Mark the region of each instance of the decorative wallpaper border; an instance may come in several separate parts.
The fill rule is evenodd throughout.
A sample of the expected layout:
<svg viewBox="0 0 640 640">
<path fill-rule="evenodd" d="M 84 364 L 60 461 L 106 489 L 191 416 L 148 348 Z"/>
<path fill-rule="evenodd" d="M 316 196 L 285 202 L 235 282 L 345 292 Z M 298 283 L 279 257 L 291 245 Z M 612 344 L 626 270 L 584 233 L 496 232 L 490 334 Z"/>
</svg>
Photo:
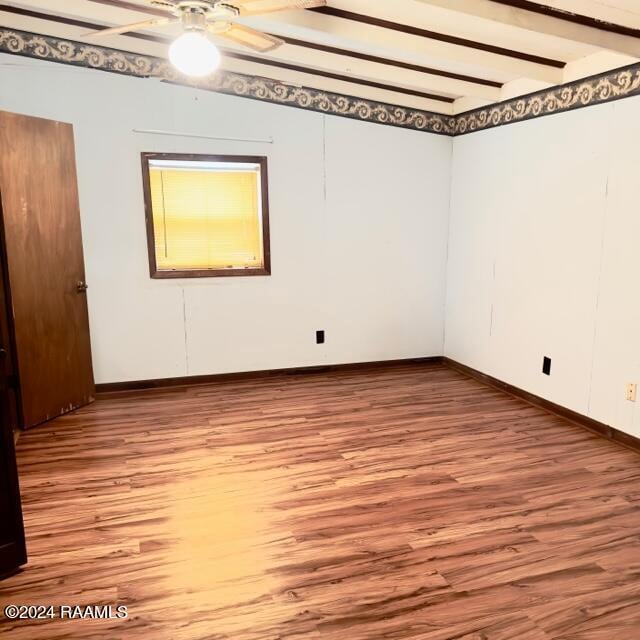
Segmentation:
<svg viewBox="0 0 640 640">
<path fill-rule="evenodd" d="M 455 136 L 461 135 L 505 125 L 612 101 L 640 94 L 640 62 L 631 65 L 555 87 L 459 114 L 455 118 Z"/>
<path fill-rule="evenodd" d="M 455 120 L 450 116 L 300 86 L 258 76 L 252 76 L 223 70 L 207 79 L 194 81 L 177 72 L 165 59 L 28 32 L 0 27 L 0 52 L 144 78 L 153 77 L 169 82 L 230 95 L 243 97 L 371 122 L 444 135 L 453 135 Z"/>
<path fill-rule="evenodd" d="M 221 70 L 209 79 L 193 81 L 178 73 L 165 59 L 34 33 L 0 27 L 0 53 L 6 53 L 143 78 L 154 77 L 172 83 L 237 96 L 380 124 L 450 136 L 461 135 L 633 96 L 640 95 L 640 63 L 466 112 L 452 116 L 299 86 L 268 78 Z"/>
</svg>

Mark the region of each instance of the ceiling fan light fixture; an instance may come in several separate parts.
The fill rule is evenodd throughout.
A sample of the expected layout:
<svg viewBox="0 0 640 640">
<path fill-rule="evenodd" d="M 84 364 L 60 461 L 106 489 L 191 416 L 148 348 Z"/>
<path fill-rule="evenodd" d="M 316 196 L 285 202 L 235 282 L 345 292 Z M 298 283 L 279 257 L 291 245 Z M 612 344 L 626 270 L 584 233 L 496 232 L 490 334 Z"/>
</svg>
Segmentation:
<svg viewBox="0 0 640 640">
<path fill-rule="evenodd" d="M 174 67 L 184 74 L 191 77 L 204 77 L 217 69 L 221 60 L 220 52 L 213 42 L 209 39 L 205 33 L 198 30 L 188 30 L 177 38 L 171 45 L 169 49 L 169 58 Z"/>
</svg>

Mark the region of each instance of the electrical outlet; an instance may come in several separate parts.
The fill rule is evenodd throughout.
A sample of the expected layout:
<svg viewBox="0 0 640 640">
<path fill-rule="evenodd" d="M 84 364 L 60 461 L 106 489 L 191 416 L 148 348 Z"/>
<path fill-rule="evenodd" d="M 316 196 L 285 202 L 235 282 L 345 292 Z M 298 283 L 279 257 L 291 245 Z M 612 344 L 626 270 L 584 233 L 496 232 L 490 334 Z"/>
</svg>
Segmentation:
<svg viewBox="0 0 640 640">
<path fill-rule="evenodd" d="M 542 373 L 546 375 L 551 375 L 551 358 L 544 356 L 543 361 Z"/>
<path fill-rule="evenodd" d="M 324 344 L 325 342 L 325 331 L 323 330 L 319 330 L 317 331 L 316 332 L 316 344 Z"/>
<path fill-rule="evenodd" d="M 633 402 L 636 402 L 637 396 L 637 383 L 628 383 L 626 387 L 626 400 Z"/>
</svg>

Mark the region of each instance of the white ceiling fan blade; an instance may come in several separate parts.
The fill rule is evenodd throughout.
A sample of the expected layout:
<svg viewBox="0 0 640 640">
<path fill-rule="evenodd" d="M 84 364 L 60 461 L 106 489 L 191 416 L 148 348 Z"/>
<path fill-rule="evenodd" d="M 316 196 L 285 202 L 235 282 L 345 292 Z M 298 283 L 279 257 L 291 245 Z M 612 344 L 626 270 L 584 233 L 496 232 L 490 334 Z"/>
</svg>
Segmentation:
<svg viewBox="0 0 640 640">
<path fill-rule="evenodd" d="M 214 34 L 245 46 L 256 51 L 264 53 L 272 50 L 285 43 L 278 38 L 250 28 L 237 24 L 233 24 L 229 29 L 223 32 Z"/>
<path fill-rule="evenodd" d="M 138 22 L 116 27 L 108 28 L 98 31 L 94 31 L 83 34 L 84 36 L 91 37 L 99 37 L 124 33 L 126 32 L 135 31 L 149 27 L 166 25 L 167 24 L 178 21 L 178 19 L 174 17 L 158 17 Z"/>
<path fill-rule="evenodd" d="M 241 15 L 253 15 L 272 12 L 313 8 L 322 7 L 327 5 L 327 0 L 234 0 L 233 4 L 237 6 L 240 10 Z"/>
</svg>

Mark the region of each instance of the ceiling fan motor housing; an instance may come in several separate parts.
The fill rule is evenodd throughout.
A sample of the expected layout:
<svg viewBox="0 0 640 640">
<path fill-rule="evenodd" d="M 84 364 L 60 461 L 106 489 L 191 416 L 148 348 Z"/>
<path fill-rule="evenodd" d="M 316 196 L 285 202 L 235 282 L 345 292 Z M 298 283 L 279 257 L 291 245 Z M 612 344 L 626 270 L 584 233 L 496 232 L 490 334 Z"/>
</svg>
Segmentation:
<svg viewBox="0 0 640 640">
<path fill-rule="evenodd" d="M 207 26 L 207 20 L 204 12 L 196 10 L 183 10 L 181 15 L 182 25 L 185 30 L 193 31 L 194 30 L 206 30 Z"/>
<path fill-rule="evenodd" d="M 192 31 L 196 30 L 203 31 L 213 26 L 215 30 L 222 32 L 230 27 L 229 20 L 233 19 L 239 15 L 239 9 L 232 5 L 221 2 L 209 2 L 202 0 L 183 0 L 175 6 L 180 15 L 183 29 Z"/>
</svg>

